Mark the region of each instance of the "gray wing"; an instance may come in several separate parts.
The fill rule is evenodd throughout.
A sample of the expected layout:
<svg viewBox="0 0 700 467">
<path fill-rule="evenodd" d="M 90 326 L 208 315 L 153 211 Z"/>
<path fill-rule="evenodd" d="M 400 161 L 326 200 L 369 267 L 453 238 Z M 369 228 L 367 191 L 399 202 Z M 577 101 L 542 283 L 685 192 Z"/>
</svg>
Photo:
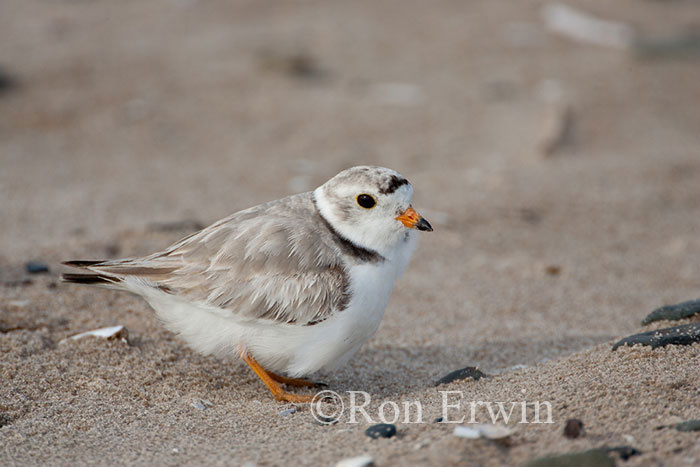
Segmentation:
<svg viewBox="0 0 700 467">
<path fill-rule="evenodd" d="M 214 306 L 240 317 L 260 318 L 302 325 L 313 324 L 323 320 L 335 311 L 345 309 L 349 300 L 349 284 L 345 267 L 337 243 L 317 212 L 310 193 L 304 193 L 238 212 L 184 239 L 162 252 L 137 260 L 101 263 L 87 268 L 95 272 L 120 276 L 136 275 L 145 279 L 164 291 L 194 301 Z"/>
</svg>

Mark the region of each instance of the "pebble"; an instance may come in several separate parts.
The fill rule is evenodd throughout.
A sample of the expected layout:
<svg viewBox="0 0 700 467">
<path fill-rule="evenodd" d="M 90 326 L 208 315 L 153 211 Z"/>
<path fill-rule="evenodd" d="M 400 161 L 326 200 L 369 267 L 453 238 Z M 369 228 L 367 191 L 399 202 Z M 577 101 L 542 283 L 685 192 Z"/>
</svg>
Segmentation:
<svg viewBox="0 0 700 467">
<path fill-rule="evenodd" d="M 616 343 L 612 349 L 613 351 L 622 346 L 632 346 L 638 344 L 649 346 L 656 348 L 668 345 L 689 345 L 700 341 L 700 323 L 691 323 L 691 324 L 661 329 L 633 335 L 625 338 Z"/>
<path fill-rule="evenodd" d="M 0 428 L 1 428 L 8 425 L 12 423 L 12 418 L 8 415 L 4 413 L 0 412 Z"/>
<path fill-rule="evenodd" d="M 327 71 L 320 66 L 316 57 L 302 51 L 284 51 L 286 50 L 274 51 L 268 50 L 259 55 L 260 67 L 267 71 L 283 74 L 299 80 L 319 80 L 327 77 Z"/>
<path fill-rule="evenodd" d="M 371 426 L 364 431 L 366 435 L 373 439 L 384 438 L 390 438 L 396 435 L 397 431 L 395 424 L 377 424 Z"/>
<path fill-rule="evenodd" d="M 646 325 L 656 321 L 665 320 L 679 320 L 691 317 L 696 314 L 700 313 L 700 299 L 698 299 L 661 307 L 653 311 L 642 320 L 642 325 Z"/>
<path fill-rule="evenodd" d="M 200 400 L 196 400 L 189 405 L 192 407 L 203 411 L 209 408 L 214 406 L 214 405 L 211 401 L 204 399 L 198 399 Z"/>
<path fill-rule="evenodd" d="M 575 439 L 580 437 L 583 431 L 583 422 L 578 419 L 568 419 L 565 426 L 564 430 L 564 434 L 566 438 Z"/>
<path fill-rule="evenodd" d="M 629 446 L 618 446 L 616 447 L 605 448 L 608 454 L 613 453 L 618 455 L 622 460 L 626 461 L 632 457 L 638 455 L 642 454 L 642 452 L 633 447 Z"/>
<path fill-rule="evenodd" d="M 483 377 L 487 377 L 489 376 L 479 370 L 475 367 L 466 367 L 452 372 L 439 379 L 434 385 L 437 386 L 450 383 L 456 381 L 463 380 L 471 377 L 475 380 L 479 380 Z"/>
<path fill-rule="evenodd" d="M 190 404 L 192 407 L 203 411 L 207 409 L 206 405 L 201 401 L 195 401 Z"/>
<path fill-rule="evenodd" d="M 453 434 L 458 437 L 470 439 L 478 439 L 482 438 L 496 440 L 507 438 L 513 434 L 514 430 L 502 425 L 484 424 L 477 424 L 470 426 L 465 426 L 461 425 L 455 427 Z"/>
<path fill-rule="evenodd" d="M 0 93 L 8 91 L 17 86 L 14 78 L 2 68 L 0 66 Z"/>
<path fill-rule="evenodd" d="M 335 467 L 370 467 L 375 465 L 372 457 L 368 455 L 364 455 L 355 457 L 343 459 L 338 462 Z"/>
<path fill-rule="evenodd" d="M 297 411 L 296 407 L 291 407 L 281 411 L 279 414 L 281 416 L 285 416 L 293 414 Z"/>
<path fill-rule="evenodd" d="M 695 419 L 679 423 L 674 427 L 679 431 L 685 432 L 696 431 L 700 431 L 700 419 Z"/>
<path fill-rule="evenodd" d="M 324 415 L 317 414 L 314 420 L 316 424 L 323 426 L 333 425 L 337 424 L 339 420 L 337 418 L 324 416 Z"/>
<path fill-rule="evenodd" d="M 32 274 L 47 273 L 49 272 L 49 268 L 47 264 L 39 261 L 29 261 L 25 263 L 25 268 L 28 274 Z"/>
</svg>

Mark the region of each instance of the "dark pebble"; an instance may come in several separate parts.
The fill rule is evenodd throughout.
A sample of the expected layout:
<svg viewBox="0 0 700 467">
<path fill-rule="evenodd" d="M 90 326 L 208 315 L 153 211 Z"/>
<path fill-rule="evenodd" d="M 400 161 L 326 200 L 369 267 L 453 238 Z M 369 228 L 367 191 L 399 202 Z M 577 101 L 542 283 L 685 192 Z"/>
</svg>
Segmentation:
<svg viewBox="0 0 700 467">
<path fill-rule="evenodd" d="M 653 311 L 642 320 L 642 324 L 646 325 L 656 321 L 665 320 L 679 320 L 691 317 L 696 314 L 700 313 L 700 299 L 698 299 L 661 307 Z"/>
<path fill-rule="evenodd" d="M 456 381 L 463 380 L 471 377 L 475 380 L 479 380 L 483 377 L 487 377 L 489 376 L 474 367 L 465 367 L 465 368 L 454 371 L 450 373 L 438 380 L 434 385 L 437 386 L 450 383 Z"/>
<path fill-rule="evenodd" d="M 45 273 L 49 273 L 49 268 L 47 264 L 39 261 L 29 261 L 25 264 L 25 268 L 28 273 L 32 274 Z"/>
<path fill-rule="evenodd" d="M 653 348 L 662 347 L 668 345 L 689 345 L 700 341 L 700 323 L 691 323 L 691 324 L 661 329 L 638 334 L 627 337 L 621 340 L 614 345 L 612 349 L 613 351 L 622 346 L 632 346 L 638 344 L 649 346 Z"/>
<path fill-rule="evenodd" d="M 546 456 L 534 459 L 523 464 L 523 467 L 614 467 L 616 464 L 615 459 L 609 456 L 606 449 L 592 449 L 590 450 L 566 454 Z"/>
<path fill-rule="evenodd" d="M 686 421 L 678 424 L 674 427 L 679 431 L 685 432 L 696 431 L 700 431 L 700 419 L 695 419 L 693 420 Z"/>
<path fill-rule="evenodd" d="M 373 439 L 384 438 L 390 438 L 396 435 L 397 430 L 395 425 L 391 424 L 377 424 L 372 426 L 371 426 L 364 431 L 366 435 Z"/>
<path fill-rule="evenodd" d="M 338 418 L 330 417 L 328 417 L 318 414 L 314 418 L 316 424 L 323 426 L 334 425 L 338 423 Z"/>
<path fill-rule="evenodd" d="M 564 434 L 567 438 L 574 439 L 580 437 L 583 431 L 583 422 L 578 419 L 568 419 L 565 426 L 564 430 Z"/>
<path fill-rule="evenodd" d="M 614 447 L 606 448 L 606 451 L 610 454 L 615 454 L 619 456 L 622 460 L 626 461 L 632 457 L 642 454 L 642 452 L 633 447 L 629 446 L 618 446 Z"/>
<path fill-rule="evenodd" d="M 308 79 L 314 79 L 323 77 L 324 73 L 320 68 L 314 57 L 304 54 L 299 53 L 289 57 L 288 72 L 293 76 L 297 78 Z"/>
<path fill-rule="evenodd" d="M 4 413 L 0 412 L 0 428 L 1 428 L 8 425 L 12 423 L 12 421 L 13 421 L 11 417 Z"/>
<path fill-rule="evenodd" d="M 16 80 L 1 67 L 0 66 L 0 94 L 11 90 L 17 86 Z"/>
<path fill-rule="evenodd" d="M 434 423 L 442 423 L 443 421 L 443 417 L 439 417 L 435 419 L 434 418 Z"/>
</svg>

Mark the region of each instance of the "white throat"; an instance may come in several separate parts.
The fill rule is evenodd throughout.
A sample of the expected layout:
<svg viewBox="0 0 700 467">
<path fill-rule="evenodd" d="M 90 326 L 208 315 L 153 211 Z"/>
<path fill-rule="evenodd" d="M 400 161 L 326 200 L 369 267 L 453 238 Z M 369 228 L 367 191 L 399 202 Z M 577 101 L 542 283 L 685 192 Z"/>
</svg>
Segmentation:
<svg viewBox="0 0 700 467">
<path fill-rule="evenodd" d="M 339 218 L 325 194 L 322 186 L 314 190 L 313 197 L 316 205 L 321 215 L 333 228 L 340 235 L 357 246 L 374 251 L 390 261 L 400 263 L 396 265 L 402 271 L 405 267 L 416 246 L 416 231 L 400 228 L 382 229 L 383 225 L 373 225 L 371 229 L 348 223 Z"/>
</svg>

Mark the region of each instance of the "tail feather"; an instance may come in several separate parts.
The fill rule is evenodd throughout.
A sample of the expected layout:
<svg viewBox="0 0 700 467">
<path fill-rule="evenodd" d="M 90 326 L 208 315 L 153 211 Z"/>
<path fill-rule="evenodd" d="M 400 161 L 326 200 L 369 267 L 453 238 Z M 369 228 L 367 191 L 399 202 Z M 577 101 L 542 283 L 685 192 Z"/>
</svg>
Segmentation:
<svg viewBox="0 0 700 467">
<path fill-rule="evenodd" d="M 63 262 L 64 265 L 81 269 L 87 270 L 87 273 L 66 273 L 61 276 L 63 282 L 89 285 L 93 285 L 122 290 L 125 277 L 137 277 L 152 283 L 159 288 L 163 289 L 168 287 L 157 284 L 159 281 L 167 279 L 168 275 L 178 268 L 169 264 L 155 265 L 139 260 L 123 259 L 121 260 L 74 260 Z"/>
<path fill-rule="evenodd" d="M 121 281 L 120 279 L 114 277 L 110 277 L 103 275 L 95 274 L 64 273 L 61 277 L 62 281 L 70 283 L 73 283 L 89 285 L 113 285 Z"/>
<path fill-rule="evenodd" d="M 110 288 L 114 288 L 115 284 L 121 283 L 121 279 L 117 277 L 100 273 L 91 269 L 91 273 L 65 273 L 61 275 L 61 279 L 63 282 L 87 285 L 103 286 Z M 73 260 L 63 262 L 62 264 L 73 267 L 83 269 L 89 269 L 92 267 L 105 263 L 105 260 Z"/>
<path fill-rule="evenodd" d="M 98 265 L 104 262 L 104 260 L 73 260 L 69 261 L 62 262 L 62 264 L 73 267 L 80 268 L 86 268 L 92 266 Z"/>
</svg>

